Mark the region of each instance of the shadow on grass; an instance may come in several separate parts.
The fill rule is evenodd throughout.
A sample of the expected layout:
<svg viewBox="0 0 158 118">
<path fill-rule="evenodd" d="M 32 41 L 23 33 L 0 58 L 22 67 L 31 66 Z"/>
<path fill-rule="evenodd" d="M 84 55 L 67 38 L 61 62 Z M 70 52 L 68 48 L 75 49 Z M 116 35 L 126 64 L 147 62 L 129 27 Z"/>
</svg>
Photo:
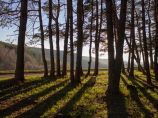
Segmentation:
<svg viewBox="0 0 158 118">
<path fill-rule="evenodd" d="M 34 105 L 36 104 L 35 100 L 36 100 L 40 97 L 44 96 L 48 94 L 52 91 L 61 86 L 65 86 L 64 85 L 68 80 L 69 79 L 65 80 L 56 85 L 50 87 L 43 90 L 42 91 L 32 95 L 24 99 L 22 99 L 22 100 L 7 108 L 2 110 L 0 110 L 0 117 L 4 117 L 10 115 L 15 112 L 29 105 L 34 104 Z M 53 78 L 52 81 L 54 81 Z M 43 85 L 42 83 L 41 87 Z M 32 99 L 29 99 L 30 98 Z"/>
<path fill-rule="evenodd" d="M 56 78 L 50 79 L 43 77 L 39 80 L 36 80 L 36 79 L 32 81 L 23 83 L 23 84 L 15 86 L 14 88 L 14 86 L 5 90 L 2 90 L 2 92 L 0 92 L 0 102 L 2 102 L 4 100 L 8 99 L 21 93 L 25 93 L 29 91 L 34 88 L 36 88 L 42 85 L 46 84 L 50 82 L 52 82 L 56 80 Z"/>
<path fill-rule="evenodd" d="M 81 98 L 86 89 L 90 88 L 88 87 L 93 87 L 95 83 L 93 83 L 92 84 L 91 79 L 89 79 L 88 82 L 86 82 L 80 90 L 74 95 L 64 107 L 60 109 L 61 110 L 57 112 L 60 113 L 64 114 L 62 116 L 58 116 L 58 114 L 55 114 L 55 118 L 72 118 L 70 117 L 78 118 L 83 117 L 87 118 L 85 117 L 91 117 L 87 114 L 84 114 L 84 110 L 87 110 L 85 106 L 83 105 L 79 105 L 77 106 L 76 104 Z M 74 116 L 72 116 L 69 114 L 73 112 L 76 112 L 72 115 Z"/>
<path fill-rule="evenodd" d="M 125 106 L 126 106 L 125 104 L 125 100 L 124 96 L 120 91 L 120 94 L 116 95 L 109 95 L 107 92 L 105 98 L 103 98 L 107 105 L 108 115 L 109 118 L 127 118 L 129 115 Z"/>
<path fill-rule="evenodd" d="M 140 101 L 140 99 L 138 95 L 138 90 L 142 92 L 145 97 L 149 100 L 152 105 L 153 103 L 153 105 L 158 111 L 158 104 L 156 99 L 154 98 L 148 93 L 147 92 L 146 88 L 142 87 L 144 88 L 140 87 L 140 85 L 136 82 L 136 78 L 132 78 L 134 79 L 130 78 L 127 74 L 124 74 L 126 77 L 128 79 L 136 86 L 134 87 L 129 88 L 131 97 L 137 104 L 141 111 L 142 109 L 143 113 L 144 111 L 145 117 L 153 117 L 154 114 L 152 113 L 147 109 L 146 109 L 142 103 L 144 101 Z"/>
</svg>

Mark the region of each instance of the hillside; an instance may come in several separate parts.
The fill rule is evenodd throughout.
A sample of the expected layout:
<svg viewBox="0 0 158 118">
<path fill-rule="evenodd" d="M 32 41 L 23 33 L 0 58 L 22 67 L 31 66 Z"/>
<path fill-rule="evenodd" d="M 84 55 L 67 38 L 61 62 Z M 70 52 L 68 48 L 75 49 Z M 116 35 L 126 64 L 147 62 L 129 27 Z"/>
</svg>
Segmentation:
<svg viewBox="0 0 158 118">
<path fill-rule="evenodd" d="M 39 58 L 41 55 L 41 48 L 29 47 L 25 47 L 25 52 L 29 53 L 29 54 L 34 56 L 37 55 L 38 55 Z M 82 56 L 82 67 L 83 69 L 87 69 L 88 68 L 88 64 L 89 58 L 88 56 Z M 106 59 L 99 59 L 99 68 L 108 68 L 108 60 Z M 4 45 L 6 48 L 13 49 L 17 50 L 17 45 L 7 43 L 0 41 L 0 44 Z M 45 49 L 45 52 L 46 58 L 50 59 L 50 51 L 49 49 Z M 95 66 L 95 58 L 92 57 L 92 61 L 91 66 L 92 70 Z M 64 51 L 60 51 L 60 61 L 63 62 L 63 55 Z M 76 68 L 76 53 L 74 53 L 74 65 Z M 68 53 L 67 61 L 70 62 L 70 56 Z M 56 60 L 56 50 L 54 50 L 54 57 Z"/>
<path fill-rule="evenodd" d="M 88 64 L 89 58 L 88 56 L 82 56 L 82 67 L 83 69 L 87 69 L 88 68 Z M 106 59 L 99 59 L 99 68 L 108 68 L 108 60 Z M 41 52 L 41 48 L 35 48 L 29 47 L 26 49 L 34 52 L 42 53 Z M 45 53 L 47 59 L 48 57 L 50 60 L 50 50 L 49 49 L 45 49 Z M 95 59 L 96 58 L 92 57 L 92 61 L 91 66 L 92 70 L 95 66 Z M 63 62 L 63 55 L 64 51 L 60 51 L 60 61 Z M 76 68 L 76 58 L 77 54 L 75 52 L 74 54 L 74 65 Z M 70 62 L 70 56 L 68 53 L 67 61 Z M 54 50 L 54 57 L 56 60 L 56 50 Z"/>
</svg>

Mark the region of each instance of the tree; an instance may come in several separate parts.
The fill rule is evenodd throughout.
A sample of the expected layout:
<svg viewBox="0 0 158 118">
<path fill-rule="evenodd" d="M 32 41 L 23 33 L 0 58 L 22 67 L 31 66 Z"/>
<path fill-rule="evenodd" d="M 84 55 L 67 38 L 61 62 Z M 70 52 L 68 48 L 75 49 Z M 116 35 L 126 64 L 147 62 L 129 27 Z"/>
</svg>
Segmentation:
<svg viewBox="0 0 158 118">
<path fill-rule="evenodd" d="M 56 40 L 57 54 L 56 52 L 57 58 L 57 76 L 61 75 L 60 74 L 60 52 L 59 39 L 59 24 L 58 20 L 60 12 L 60 0 L 58 0 L 58 3 L 56 7 L 57 7 L 56 12 L 56 13 L 57 14 L 55 18 L 53 13 L 52 17 L 55 22 L 56 28 Z M 54 3 L 54 5 L 55 5 L 55 4 Z"/>
<path fill-rule="evenodd" d="M 148 55 L 147 46 L 146 37 L 145 24 L 145 15 L 144 4 L 144 0 L 142 0 L 142 22 L 143 36 L 144 49 L 145 55 L 145 65 L 146 69 L 147 83 L 150 84 L 151 84 L 151 80 L 149 68 Z"/>
<path fill-rule="evenodd" d="M 15 80 L 19 81 L 24 82 L 24 56 L 25 40 L 26 27 L 27 21 L 27 5 L 28 1 L 26 0 L 21 0 L 21 8 L 20 12 L 21 10 L 20 21 L 19 33 L 18 40 L 17 55 L 16 69 L 15 72 Z"/>
<path fill-rule="evenodd" d="M 71 57 L 70 70 L 70 75 L 71 83 L 74 83 L 74 60 L 73 47 L 73 11 L 72 0 L 69 0 L 69 6 L 70 4 L 69 8 L 70 10 L 68 11 L 70 11 L 69 15 L 70 21 L 70 41 L 71 53 Z"/>
<path fill-rule="evenodd" d="M 69 9 L 69 2 L 70 4 L 69 0 L 67 0 L 67 19 L 66 26 L 65 35 L 64 48 L 63 62 L 63 67 L 62 74 L 65 75 L 66 75 L 66 74 L 67 68 L 66 70 L 67 62 L 67 49 L 68 39 L 69 25 L 69 16 L 70 10 L 69 12 L 70 7 Z"/>
<path fill-rule="evenodd" d="M 154 66 L 155 70 L 155 80 L 158 81 L 158 72 L 157 74 L 158 70 L 158 64 L 157 60 L 158 56 L 158 0 L 155 0 L 155 17 L 156 29 L 156 33 L 155 44 L 156 42 L 155 47 L 155 68 Z"/>
<path fill-rule="evenodd" d="M 81 59 L 82 53 L 82 40 L 83 36 L 82 31 L 82 26 L 83 22 L 82 24 L 83 20 L 82 22 L 83 18 L 82 20 L 83 12 L 83 0 L 77 0 L 77 25 L 78 33 L 77 48 L 77 59 L 75 60 L 77 60 L 76 64 L 76 68 L 75 81 L 77 83 L 81 83 L 80 77 L 81 75 L 81 70 L 80 72 L 81 68 L 81 61 L 82 57 Z"/>
<path fill-rule="evenodd" d="M 91 12 L 92 10 L 91 20 L 90 33 L 90 43 L 89 52 L 89 56 L 88 69 L 87 75 L 91 74 L 90 73 L 91 65 L 91 55 L 92 41 L 92 33 L 93 19 L 93 0 L 92 0 L 91 5 Z"/>
<path fill-rule="evenodd" d="M 121 6 L 120 15 L 120 19 L 118 31 L 118 40 L 116 44 L 116 60 L 114 57 L 113 34 L 113 28 L 112 11 L 112 1 L 110 0 L 106 0 L 106 7 L 107 13 L 106 11 L 107 17 L 107 29 L 108 47 L 108 63 L 109 69 L 108 76 L 109 74 L 108 81 L 108 87 L 107 92 L 111 94 L 118 94 L 119 92 L 119 87 L 120 77 L 122 61 L 123 49 L 124 35 L 125 29 L 126 13 L 127 4 L 127 0 L 121 0 Z"/>
<path fill-rule="evenodd" d="M 50 55 L 51 65 L 50 76 L 54 76 L 55 70 L 54 57 L 53 43 L 52 38 L 52 25 L 51 27 L 52 23 L 52 0 L 49 0 L 49 35 L 50 49 Z"/>
<path fill-rule="evenodd" d="M 134 74 L 134 52 L 135 38 L 135 31 L 134 18 L 134 11 L 135 7 L 134 4 L 134 0 L 132 0 L 132 4 L 131 17 L 131 34 L 132 46 L 131 51 L 132 55 L 131 60 L 131 66 L 129 76 L 132 76 L 133 78 Z"/>
<path fill-rule="evenodd" d="M 42 53 L 42 57 L 44 65 L 44 75 L 45 77 L 48 76 L 48 69 L 46 60 L 45 56 L 44 43 L 44 36 L 43 25 L 42 21 L 41 8 L 41 0 L 39 0 L 39 4 L 38 2 L 39 8 L 39 19 L 40 25 L 41 37 L 41 41 Z"/>
<path fill-rule="evenodd" d="M 98 53 L 99 49 L 98 51 L 99 46 L 98 37 L 98 0 L 96 0 L 96 28 L 95 41 L 95 64 L 94 75 L 98 75 L 98 60 L 99 56 Z"/>
</svg>

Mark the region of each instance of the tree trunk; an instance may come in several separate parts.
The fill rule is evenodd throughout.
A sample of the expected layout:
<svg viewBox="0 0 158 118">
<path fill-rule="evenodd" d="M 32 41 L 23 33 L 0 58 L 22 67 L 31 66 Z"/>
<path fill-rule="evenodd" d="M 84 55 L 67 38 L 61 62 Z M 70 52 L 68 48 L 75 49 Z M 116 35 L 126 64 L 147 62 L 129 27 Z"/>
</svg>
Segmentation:
<svg viewBox="0 0 158 118">
<path fill-rule="evenodd" d="M 73 13 L 72 0 L 69 0 L 70 4 L 70 12 L 69 16 L 70 20 L 70 42 L 71 52 L 71 56 L 70 69 L 70 75 L 71 83 L 74 83 L 74 59 L 73 46 Z"/>
<path fill-rule="evenodd" d="M 24 82 L 25 78 L 24 80 L 24 56 L 25 40 L 26 27 L 27 23 L 27 2 L 28 4 L 27 0 L 21 0 L 21 8 L 20 12 L 21 10 L 20 22 L 19 33 L 18 40 L 17 55 L 16 69 L 15 74 L 15 80 L 19 81 Z"/>
<path fill-rule="evenodd" d="M 98 42 L 99 44 L 98 39 L 98 0 L 96 0 L 96 28 L 95 41 L 95 64 L 94 75 L 98 75 L 98 57 L 99 59 L 98 50 Z"/>
<path fill-rule="evenodd" d="M 118 32 L 118 41 L 116 45 L 116 59 L 115 61 L 114 56 L 113 39 L 113 30 L 112 13 L 112 1 L 108 0 L 106 0 L 106 7 L 107 13 L 106 11 L 107 17 L 107 29 L 108 43 L 108 54 L 109 64 L 108 62 L 109 67 L 109 71 L 108 86 L 107 92 L 111 94 L 118 94 L 119 92 L 119 87 L 120 77 L 122 61 L 123 51 L 123 44 L 124 40 L 125 26 L 126 16 L 126 12 L 127 0 L 121 1 L 120 19 L 120 20 Z"/>
<path fill-rule="evenodd" d="M 115 73 L 114 68 L 115 65 L 113 64 L 115 63 L 114 56 L 114 52 L 113 37 L 113 27 L 112 12 L 112 1 L 110 0 L 106 0 L 106 8 L 107 24 L 107 30 L 108 28 L 107 32 L 108 46 L 108 71 L 109 69 L 108 73 L 109 77 L 108 75 L 108 88 L 107 92 L 109 93 L 113 93 L 115 91 L 114 88 L 113 81 L 115 81 L 114 78 Z"/>
<path fill-rule="evenodd" d="M 83 22 L 82 24 L 83 20 L 82 22 L 83 18 L 82 20 L 83 8 L 83 0 L 78 0 L 77 3 L 77 24 L 78 34 L 77 49 L 77 60 L 76 58 L 77 61 L 76 66 L 76 70 L 75 79 L 76 83 L 81 83 L 80 76 L 81 75 L 80 73 L 81 71 L 80 72 L 81 64 L 81 58 L 82 54 L 81 56 L 82 52 L 82 37 L 83 39 L 82 34 L 82 26 Z"/>
<path fill-rule="evenodd" d="M 150 2 L 149 0 L 148 11 L 148 15 L 149 23 L 148 24 L 149 36 L 150 46 L 149 44 L 150 52 L 150 69 L 153 69 L 153 58 L 152 47 L 151 34 L 151 21 L 149 12 L 150 8 Z"/>
<path fill-rule="evenodd" d="M 42 53 L 42 57 L 44 65 L 44 75 L 45 77 L 48 76 L 48 71 L 47 64 L 45 56 L 44 42 L 44 36 L 43 25 L 42 20 L 41 7 L 41 0 L 39 0 L 39 17 L 40 25 L 41 35 L 41 39 Z"/>
<path fill-rule="evenodd" d="M 155 41 L 156 39 L 155 44 L 156 42 L 155 51 L 155 69 L 154 67 L 155 73 L 155 80 L 158 81 L 158 61 L 157 63 L 158 55 L 158 0 L 155 0 L 155 18 L 156 22 L 155 20 L 156 24 L 156 36 Z"/>
<path fill-rule="evenodd" d="M 116 45 L 116 55 L 115 68 L 114 66 L 115 70 L 115 81 L 113 82 L 114 88 L 115 91 L 112 92 L 117 94 L 119 91 L 119 87 L 120 77 L 121 71 L 123 51 L 124 38 L 125 34 L 125 30 L 126 14 L 127 4 L 127 0 L 121 0 L 121 4 L 120 17 L 118 32 L 118 41 Z"/>
<path fill-rule="evenodd" d="M 134 74 L 134 52 L 135 38 L 135 32 L 134 28 L 135 30 L 134 19 L 134 8 L 135 10 L 134 5 L 134 0 L 132 0 L 132 4 L 131 17 L 131 34 L 132 46 L 131 51 L 132 55 L 131 60 L 131 67 L 130 71 L 129 76 L 132 76 L 133 78 Z"/>
<path fill-rule="evenodd" d="M 52 0 L 49 0 L 49 35 L 50 49 L 50 59 L 51 65 L 50 76 L 54 76 L 55 72 L 55 68 L 54 59 L 54 52 L 53 47 L 52 34 L 52 27 L 51 29 L 52 21 Z"/>
<path fill-rule="evenodd" d="M 69 25 L 69 12 L 70 14 L 69 8 L 70 10 L 69 5 L 69 0 L 67 0 L 67 18 L 66 27 L 65 36 L 64 49 L 63 62 L 63 67 L 62 74 L 64 75 L 68 74 L 66 73 L 67 71 L 67 49 L 68 39 Z"/>
<path fill-rule="evenodd" d="M 121 68 L 123 74 L 124 72 L 125 74 L 125 70 L 123 58 L 122 56 L 122 70 Z"/>
<path fill-rule="evenodd" d="M 144 70 L 140 64 L 140 60 L 139 62 L 135 55 L 134 54 L 134 58 L 137 63 L 137 64 L 141 71 L 144 75 L 146 74 Z M 125 34 L 125 39 L 129 47 L 130 47 L 130 44 L 127 39 L 126 35 Z"/>
<path fill-rule="evenodd" d="M 130 68 L 130 64 L 131 54 L 131 37 L 130 39 L 129 50 L 128 63 L 127 71 L 129 72 Z"/>
<path fill-rule="evenodd" d="M 60 52 L 59 39 L 59 31 L 58 18 L 56 20 L 56 43 L 57 49 L 56 47 L 57 50 L 57 54 L 56 52 L 57 56 L 57 61 L 56 59 L 57 65 L 57 76 L 60 76 Z"/>
<path fill-rule="evenodd" d="M 93 0 L 92 0 L 91 7 L 92 9 L 90 10 L 92 10 L 91 23 L 90 36 L 90 41 L 89 54 L 89 58 L 88 67 L 88 71 L 87 75 L 90 75 L 91 63 L 91 54 L 92 40 L 92 31 L 93 17 Z"/>
<path fill-rule="evenodd" d="M 150 84 L 151 84 L 151 80 L 149 67 L 148 56 L 147 46 L 146 37 L 145 24 L 145 15 L 144 4 L 144 0 L 142 0 L 142 21 L 143 25 L 142 23 L 143 33 L 143 39 L 144 45 L 145 59 L 145 65 L 146 69 L 147 83 Z"/>
</svg>

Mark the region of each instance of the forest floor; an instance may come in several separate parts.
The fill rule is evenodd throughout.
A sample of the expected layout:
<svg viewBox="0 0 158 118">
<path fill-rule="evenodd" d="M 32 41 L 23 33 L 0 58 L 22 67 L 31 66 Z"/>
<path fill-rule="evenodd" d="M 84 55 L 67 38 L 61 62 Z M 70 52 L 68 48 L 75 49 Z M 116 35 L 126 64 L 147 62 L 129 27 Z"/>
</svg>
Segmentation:
<svg viewBox="0 0 158 118">
<path fill-rule="evenodd" d="M 81 80 L 82 84 L 74 85 L 70 84 L 69 74 L 66 76 L 60 78 L 58 77 L 51 78 L 49 77 L 45 78 L 40 76 L 36 77 L 26 77 L 26 82 L 18 84 L 14 84 L 14 81 L 10 78 L 0 78 L 0 117 L 11 118 L 17 117 L 18 118 L 39 118 L 39 117 L 43 118 L 47 117 L 60 118 L 104 118 L 108 117 L 117 118 L 123 118 L 132 117 L 136 118 L 145 117 L 154 118 L 152 117 L 158 118 L 158 86 L 157 88 L 158 83 L 154 79 L 154 75 L 151 69 L 151 74 L 153 86 L 149 87 L 146 83 L 146 76 L 141 73 L 135 70 L 134 77 L 129 77 L 128 73 L 121 74 L 120 83 L 120 95 L 110 95 L 106 93 L 108 81 L 108 71 L 103 72 L 99 72 L 95 83 L 91 82 L 92 73 L 90 76 L 82 75 Z"/>
</svg>

